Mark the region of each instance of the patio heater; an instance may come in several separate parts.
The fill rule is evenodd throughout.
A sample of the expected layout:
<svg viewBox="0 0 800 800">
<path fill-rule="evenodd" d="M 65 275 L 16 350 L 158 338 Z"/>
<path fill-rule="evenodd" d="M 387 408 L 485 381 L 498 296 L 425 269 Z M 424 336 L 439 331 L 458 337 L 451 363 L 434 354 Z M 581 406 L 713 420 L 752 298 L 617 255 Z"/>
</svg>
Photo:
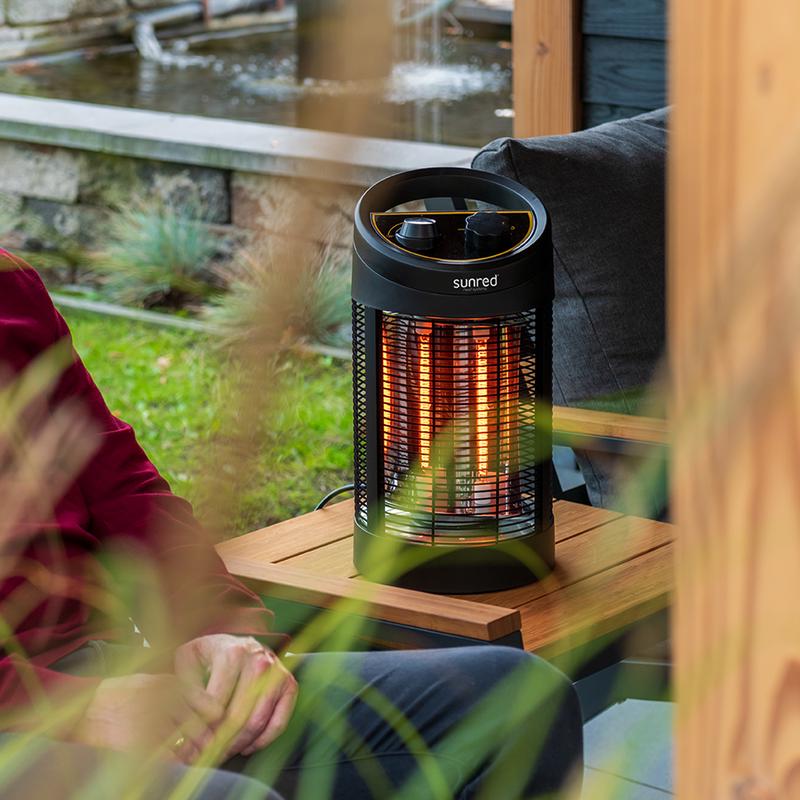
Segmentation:
<svg viewBox="0 0 800 800">
<path fill-rule="evenodd" d="M 546 211 L 536 196 L 513 181 L 492 174 L 457 168 L 431 168 L 399 174 L 377 183 L 364 194 L 356 208 L 352 278 L 355 502 L 354 562 L 368 578 L 431 591 L 451 593 L 491 591 L 531 582 L 551 569 L 554 560 L 551 472 L 551 401 L 553 272 L 550 233 Z"/>
</svg>

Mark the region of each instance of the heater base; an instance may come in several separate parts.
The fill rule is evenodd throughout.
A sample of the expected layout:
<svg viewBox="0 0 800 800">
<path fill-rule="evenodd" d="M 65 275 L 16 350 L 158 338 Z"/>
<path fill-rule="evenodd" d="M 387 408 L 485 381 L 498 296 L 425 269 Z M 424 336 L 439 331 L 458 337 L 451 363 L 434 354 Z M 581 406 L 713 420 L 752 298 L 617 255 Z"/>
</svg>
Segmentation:
<svg viewBox="0 0 800 800">
<path fill-rule="evenodd" d="M 552 570 L 555 562 L 555 525 L 536 533 L 495 544 L 478 546 L 420 544 L 392 537 L 378 536 L 354 522 L 354 564 L 363 576 L 371 580 L 432 593 L 451 594 L 465 594 L 498 591 L 532 583 L 545 576 Z M 381 551 L 394 562 L 406 562 L 410 567 L 401 575 L 390 574 L 386 564 L 379 561 Z"/>
</svg>

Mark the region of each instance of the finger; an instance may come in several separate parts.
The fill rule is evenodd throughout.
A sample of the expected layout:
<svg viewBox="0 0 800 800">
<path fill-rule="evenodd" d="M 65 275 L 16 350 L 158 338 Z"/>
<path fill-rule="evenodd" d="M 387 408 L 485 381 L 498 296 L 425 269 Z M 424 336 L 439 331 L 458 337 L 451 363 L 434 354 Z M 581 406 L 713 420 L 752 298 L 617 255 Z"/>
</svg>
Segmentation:
<svg viewBox="0 0 800 800">
<path fill-rule="evenodd" d="M 216 655 L 211 665 L 209 678 L 206 690 L 209 695 L 214 698 L 224 707 L 228 706 L 237 684 L 243 664 L 248 655 L 243 647 L 230 647 Z"/>
<path fill-rule="evenodd" d="M 273 653 L 267 650 L 262 650 L 251 656 L 241 673 L 240 680 L 228 709 L 228 717 L 237 728 L 236 735 L 228 751 L 235 754 L 250 745 L 263 731 L 269 720 L 280 693 L 281 684 L 284 679 L 282 667 Z"/>
<path fill-rule="evenodd" d="M 287 680 L 284 684 L 283 691 L 276 702 L 268 723 L 260 735 L 248 747 L 241 751 L 243 755 L 248 756 L 257 751 L 265 748 L 277 739 L 285 730 L 293 714 L 297 699 L 298 689 L 297 684 L 292 675 L 292 680 Z"/>
<path fill-rule="evenodd" d="M 262 709 L 256 709 L 253 713 L 254 724 L 250 726 L 250 731 L 261 728 L 260 732 L 248 742 L 243 739 L 235 743 L 238 747 L 235 752 L 245 755 L 250 755 L 275 740 L 285 729 L 292 715 L 295 706 L 298 689 L 296 678 L 278 661 L 269 676 L 270 680 L 266 692 L 266 700 Z M 277 683 L 279 684 L 275 690 L 271 689 Z M 262 711 L 264 716 L 259 716 Z"/>
<path fill-rule="evenodd" d="M 228 757 L 242 752 L 251 747 L 253 742 L 262 734 L 268 724 L 280 695 L 275 691 L 263 692 L 261 699 L 256 704 L 245 722 L 239 725 L 236 737 L 228 748 Z"/>
<path fill-rule="evenodd" d="M 191 709 L 195 712 L 207 723 L 213 726 L 219 723 L 225 717 L 225 706 L 215 697 L 205 690 L 196 685 L 182 681 L 181 684 L 181 690 L 183 698 Z"/>
<path fill-rule="evenodd" d="M 192 764 L 197 762 L 201 756 L 202 750 L 197 748 L 188 738 L 178 747 L 174 747 L 172 751 L 176 759 L 186 764 Z"/>
<path fill-rule="evenodd" d="M 176 750 L 181 750 L 183 745 L 201 752 L 213 742 L 214 733 L 207 723 L 186 704 L 178 712 L 173 715 L 173 721 L 175 725 L 173 736 L 173 741 L 181 738 L 184 742 Z"/>
<path fill-rule="evenodd" d="M 174 659 L 174 667 L 175 675 L 183 681 L 201 687 L 205 688 L 208 677 L 208 672 L 199 651 L 197 642 L 192 642 L 181 647 L 176 651 Z"/>
</svg>

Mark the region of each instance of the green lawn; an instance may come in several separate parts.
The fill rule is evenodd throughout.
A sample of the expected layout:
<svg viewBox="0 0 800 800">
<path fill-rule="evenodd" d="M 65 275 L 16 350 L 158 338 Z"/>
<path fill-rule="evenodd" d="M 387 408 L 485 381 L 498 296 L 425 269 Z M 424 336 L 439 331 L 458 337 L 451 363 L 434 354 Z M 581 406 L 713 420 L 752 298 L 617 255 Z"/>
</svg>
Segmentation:
<svg viewBox="0 0 800 800">
<path fill-rule="evenodd" d="M 200 498 L 202 464 L 208 464 L 209 443 L 220 428 L 220 409 L 230 400 L 224 376 L 230 374 L 231 366 L 205 335 L 68 310 L 65 315 L 73 333 L 75 345 L 114 413 L 133 425 L 146 452 L 170 482 L 175 491 L 196 503 Z M 241 488 L 239 507 L 229 529 L 242 532 L 309 511 L 327 491 L 352 480 L 352 404 L 349 366 L 326 358 L 297 356 L 283 363 L 284 380 L 268 427 L 266 447 L 255 472 L 244 483 L 238 475 L 231 476 Z"/>
</svg>

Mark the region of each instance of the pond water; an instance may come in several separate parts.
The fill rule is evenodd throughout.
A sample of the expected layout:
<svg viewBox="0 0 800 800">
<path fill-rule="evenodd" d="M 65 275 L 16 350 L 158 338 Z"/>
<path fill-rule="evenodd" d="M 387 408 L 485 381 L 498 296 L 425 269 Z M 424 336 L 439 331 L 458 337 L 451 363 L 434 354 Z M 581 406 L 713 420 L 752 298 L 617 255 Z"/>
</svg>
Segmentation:
<svg viewBox="0 0 800 800">
<path fill-rule="evenodd" d="M 167 54 L 177 56 L 165 64 L 141 58 L 136 52 L 121 48 L 91 57 L 21 65 L 0 71 L 0 91 L 146 109 L 293 126 L 300 124 L 298 110 L 301 98 L 316 95 L 341 96 L 353 87 L 309 81 L 297 83 L 296 35 L 291 31 L 240 35 L 200 41 L 175 40 L 164 45 Z M 366 135 L 479 147 L 492 139 L 511 134 L 511 53 L 508 43 L 464 36 L 445 36 L 416 44 L 414 60 L 398 59 L 370 118 L 370 129 L 358 131 Z"/>
</svg>

